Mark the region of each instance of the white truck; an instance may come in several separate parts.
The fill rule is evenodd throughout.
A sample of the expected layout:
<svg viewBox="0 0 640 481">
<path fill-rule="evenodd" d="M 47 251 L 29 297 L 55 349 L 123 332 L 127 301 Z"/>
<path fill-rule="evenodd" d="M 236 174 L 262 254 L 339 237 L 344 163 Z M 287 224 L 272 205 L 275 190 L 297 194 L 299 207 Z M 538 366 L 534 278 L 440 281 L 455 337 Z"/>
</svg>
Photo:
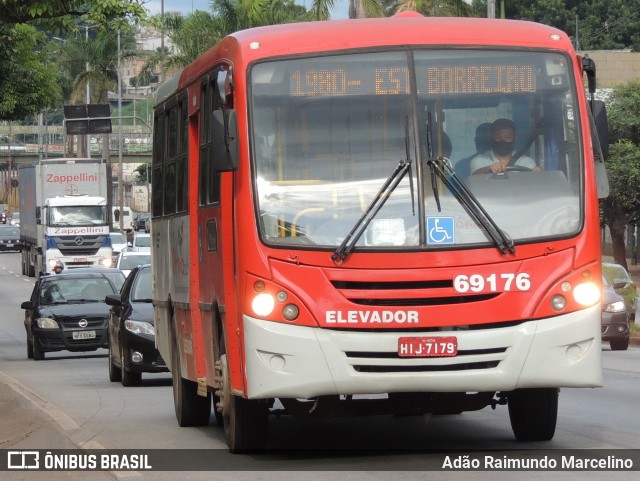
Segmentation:
<svg viewBox="0 0 640 481">
<path fill-rule="evenodd" d="M 31 166 L 24 166 L 19 169 L 19 191 L 21 220 L 20 231 L 22 246 L 22 274 L 31 277 L 51 273 L 55 264 L 61 262 L 65 269 L 93 266 L 110 267 L 112 260 L 112 249 L 109 235 L 106 164 L 96 159 L 56 159 L 43 161 Z"/>
</svg>

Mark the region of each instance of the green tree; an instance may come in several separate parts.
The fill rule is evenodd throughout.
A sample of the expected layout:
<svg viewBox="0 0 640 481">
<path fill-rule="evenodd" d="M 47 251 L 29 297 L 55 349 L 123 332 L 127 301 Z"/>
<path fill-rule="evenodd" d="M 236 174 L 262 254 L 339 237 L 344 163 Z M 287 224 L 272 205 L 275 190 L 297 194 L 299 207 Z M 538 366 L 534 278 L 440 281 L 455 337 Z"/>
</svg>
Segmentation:
<svg viewBox="0 0 640 481">
<path fill-rule="evenodd" d="M 398 0 L 396 10 L 397 12 L 408 11 L 416 11 L 426 16 L 469 16 L 472 10 L 470 5 L 463 0 Z"/>
<path fill-rule="evenodd" d="M 57 76 L 55 67 L 47 52 L 42 50 L 47 40 L 45 35 L 36 31 L 33 27 L 26 25 L 17 25 L 5 31 L 11 31 L 12 52 L 10 56 L 2 61 L 0 72 L 0 119 L 15 120 L 21 119 L 38 111 L 44 106 L 54 105 L 61 98 L 61 90 L 56 80 Z"/>
<path fill-rule="evenodd" d="M 313 19 L 303 6 L 298 5 L 292 0 L 211 0 L 211 6 L 214 16 L 220 20 L 220 28 L 223 36 L 233 32 L 249 28 L 277 24 L 304 21 Z"/>
<path fill-rule="evenodd" d="M 581 49 L 586 50 L 631 48 L 637 51 L 640 50 L 640 0 L 538 0 L 534 2 L 527 0 L 507 0 L 505 4 L 506 18 L 515 19 L 529 20 L 553 26 L 566 32 L 576 41 L 576 36 Z M 486 5 L 486 0 L 475 1 L 474 6 Z"/>
<path fill-rule="evenodd" d="M 42 40 L 28 36 L 26 27 L 55 35 L 76 29 L 76 21 L 83 20 L 94 25 L 103 25 L 116 20 L 125 23 L 133 17 L 144 18 L 143 0 L 3 0 L 0 4 L 0 89 L 4 96 L 0 110 L 0 118 L 11 120 L 21 119 L 28 115 L 34 114 L 44 108 L 52 105 L 52 100 L 59 95 L 59 86 L 55 85 L 55 75 L 48 71 L 50 67 L 42 53 L 28 51 L 43 48 Z M 47 72 L 45 80 L 42 72 Z M 19 102 L 14 97 L 18 96 Z"/>
<path fill-rule="evenodd" d="M 610 183 L 610 196 L 601 203 L 604 224 L 608 226 L 611 233 L 614 257 L 616 262 L 626 266 L 626 257 L 624 235 L 627 225 L 637 223 L 640 219 L 640 192 L 637 188 L 640 183 L 640 110 L 640 82 L 634 81 L 616 88 L 613 92 L 608 101 L 609 128 L 611 145 L 609 158 L 607 162 L 607 171 Z"/>
<path fill-rule="evenodd" d="M 142 74 L 158 74 L 161 82 L 192 62 L 200 55 L 223 38 L 225 34 L 222 29 L 222 22 L 210 12 L 197 10 L 185 16 L 173 13 L 165 14 L 163 18 L 155 17 L 153 23 L 161 27 L 173 45 L 173 50 L 166 46 L 158 48 L 155 52 L 145 57 L 145 64 L 142 70 Z"/>
<path fill-rule="evenodd" d="M 607 170 L 610 186 L 610 196 L 602 201 L 601 206 L 603 219 L 610 231 L 613 249 L 613 255 L 615 262 L 627 268 L 625 243 L 624 238 L 627 226 L 637 221 L 640 208 L 640 191 L 637 187 L 640 183 L 640 147 L 629 140 L 621 140 L 610 146 L 610 154 L 607 164 Z"/>
</svg>

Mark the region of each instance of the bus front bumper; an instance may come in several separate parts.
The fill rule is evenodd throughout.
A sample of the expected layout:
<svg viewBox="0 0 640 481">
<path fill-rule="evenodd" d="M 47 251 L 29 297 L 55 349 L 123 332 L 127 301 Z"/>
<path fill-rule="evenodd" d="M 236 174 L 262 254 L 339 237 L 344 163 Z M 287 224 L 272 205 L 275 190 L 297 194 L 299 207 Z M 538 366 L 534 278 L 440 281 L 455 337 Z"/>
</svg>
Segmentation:
<svg viewBox="0 0 640 481">
<path fill-rule="evenodd" d="M 553 387 L 597 387 L 602 385 L 600 323 L 600 310 L 597 306 L 553 318 L 523 322 L 518 325 L 498 328 L 431 332 L 368 332 L 306 327 L 271 322 L 244 316 L 247 392 L 248 398 L 307 398 L 323 395 L 375 394 L 398 392 L 474 392 L 509 391 L 518 388 Z M 435 336 L 456 336 L 458 345 L 458 355 L 451 357 L 398 357 L 398 338 L 408 336 Z"/>
</svg>

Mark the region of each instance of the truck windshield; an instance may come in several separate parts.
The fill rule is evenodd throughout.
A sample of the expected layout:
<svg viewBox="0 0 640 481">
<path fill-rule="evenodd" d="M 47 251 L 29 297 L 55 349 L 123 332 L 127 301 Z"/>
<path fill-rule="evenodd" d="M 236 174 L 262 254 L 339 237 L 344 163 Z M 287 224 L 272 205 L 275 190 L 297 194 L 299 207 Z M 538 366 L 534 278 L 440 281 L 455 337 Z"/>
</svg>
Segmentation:
<svg viewBox="0 0 640 481">
<path fill-rule="evenodd" d="M 401 159 L 412 163 L 414 175 L 405 175 L 367 227 L 354 247 L 372 249 L 441 249 L 495 245 L 486 228 L 442 179 L 432 176 L 433 159 L 452 168 L 444 170 L 452 182 L 466 185 L 505 236 L 516 244 L 575 235 L 583 225 L 581 203 L 583 179 L 582 150 L 573 76 L 567 58 L 558 53 L 505 50 L 447 50 L 377 52 L 256 63 L 251 70 L 251 150 L 260 234 L 265 244 L 334 249 L 342 243 Z M 507 149 L 513 160 L 496 175 L 483 169 L 497 160 L 497 151 Z M 492 122 L 494 127 L 508 124 L 513 130 L 512 143 L 493 141 Z"/>
<path fill-rule="evenodd" d="M 50 208 L 50 226 L 82 226 L 103 225 L 107 223 L 106 206 L 59 206 Z"/>
</svg>

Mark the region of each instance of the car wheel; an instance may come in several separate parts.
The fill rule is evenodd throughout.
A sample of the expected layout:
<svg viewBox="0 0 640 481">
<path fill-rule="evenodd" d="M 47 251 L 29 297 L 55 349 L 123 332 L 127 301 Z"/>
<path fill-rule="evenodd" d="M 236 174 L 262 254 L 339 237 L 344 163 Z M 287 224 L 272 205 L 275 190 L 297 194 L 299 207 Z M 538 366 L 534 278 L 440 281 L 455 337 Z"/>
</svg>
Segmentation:
<svg viewBox="0 0 640 481">
<path fill-rule="evenodd" d="M 559 390 L 555 388 L 529 388 L 527 389 L 518 389 L 507 394 L 509 415 L 513 433 L 518 441 L 548 441 L 554 437 L 557 418 Z"/>
<path fill-rule="evenodd" d="M 611 350 L 627 350 L 629 345 L 629 339 L 628 337 L 624 339 L 621 339 L 611 340 L 610 343 Z"/>
<path fill-rule="evenodd" d="M 44 351 L 42 351 L 40 347 L 39 342 L 36 336 L 33 336 L 32 351 L 33 349 L 33 359 L 37 361 L 45 359 L 45 355 Z"/>
<path fill-rule="evenodd" d="M 115 365 L 114 360 L 114 353 L 112 349 L 110 341 L 108 346 L 109 352 L 108 364 L 109 372 L 109 378 L 111 382 L 117 382 L 121 381 L 122 372 L 120 368 Z"/>
<path fill-rule="evenodd" d="M 121 371 L 122 377 L 121 381 L 123 386 L 128 387 L 139 386 L 141 382 L 141 372 L 134 372 L 127 370 L 125 365 L 124 358 L 124 348 L 121 358 Z"/>
</svg>

